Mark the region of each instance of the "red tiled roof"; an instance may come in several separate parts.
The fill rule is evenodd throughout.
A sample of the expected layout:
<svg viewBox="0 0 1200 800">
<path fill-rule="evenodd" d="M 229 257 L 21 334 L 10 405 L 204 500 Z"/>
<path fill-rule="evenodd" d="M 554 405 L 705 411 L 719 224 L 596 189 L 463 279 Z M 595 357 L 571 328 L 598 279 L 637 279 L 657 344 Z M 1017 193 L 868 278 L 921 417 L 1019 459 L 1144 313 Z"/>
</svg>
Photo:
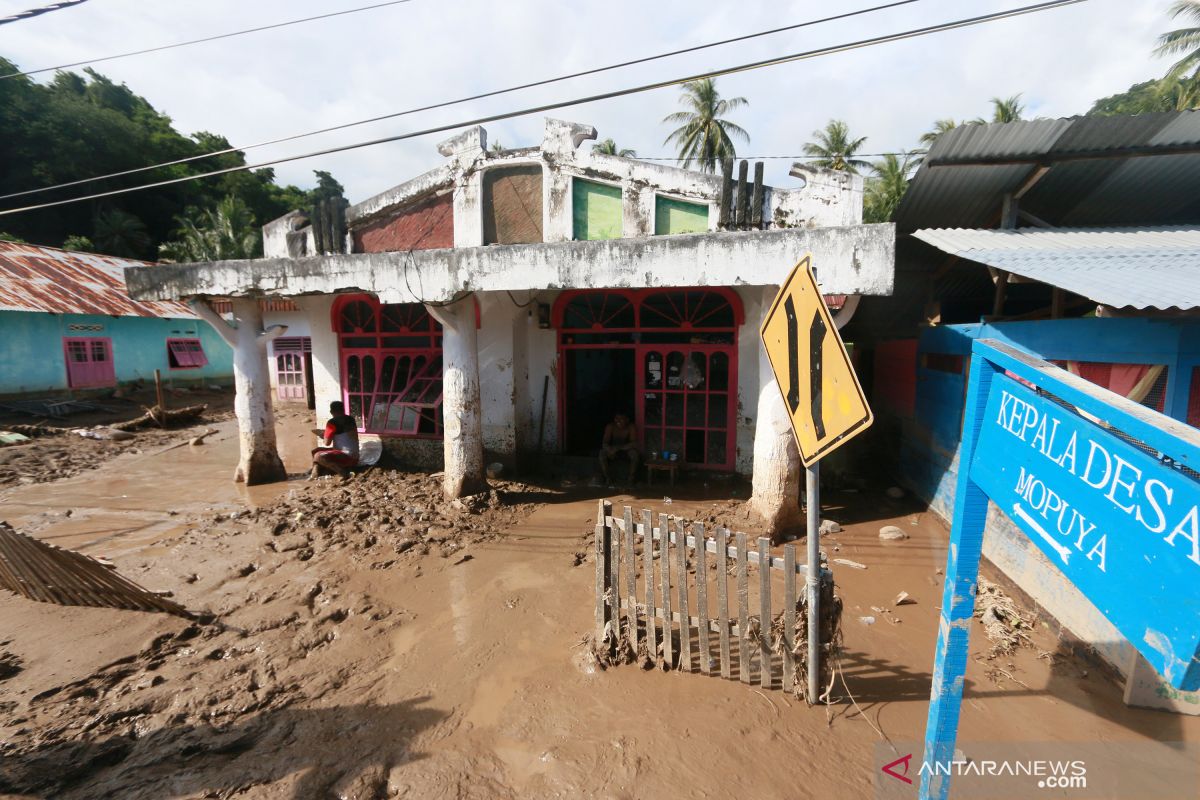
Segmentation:
<svg viewBox="0 0 1200 800">
<path fill-rule="evenodd" d="M 197 318 L 184 303 L 172 301 L 135 301 L 128 296 L 123 269 L 128 266 L 154 266 L 146 262 L 42 246 L 0 241 L 0 310 L 37 312 L 175 318 Z"/>
</svg>

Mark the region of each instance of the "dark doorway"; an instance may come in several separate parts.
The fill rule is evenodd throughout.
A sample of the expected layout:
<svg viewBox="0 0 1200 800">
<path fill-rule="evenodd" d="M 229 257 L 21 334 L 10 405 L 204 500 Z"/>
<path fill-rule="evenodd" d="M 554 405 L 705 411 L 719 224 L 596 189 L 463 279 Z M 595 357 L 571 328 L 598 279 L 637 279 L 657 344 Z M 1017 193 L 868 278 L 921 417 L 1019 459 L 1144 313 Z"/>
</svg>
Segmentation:
<svg viewBox="0 0 1200 800">
<path fill-rule="evenodd" d="M 635 351 L 631 348 L 611 348 L 605 349 L 572 348 L 564 350 L 566 374 L 565 393 L 566 451 L 569 455 L 590 456 L 598 452 L 606 425 L 617 412 L 622 412 L 634 419 L 635 385 Z"/>
<path fill-rule="evenodd" d="M 312 355 L 311 351 L 304 352 L 305 382 L 308 409 L 314 410 L 316 406 L 315 401 L 315 388 L 314 384 Z"/>
</svg>

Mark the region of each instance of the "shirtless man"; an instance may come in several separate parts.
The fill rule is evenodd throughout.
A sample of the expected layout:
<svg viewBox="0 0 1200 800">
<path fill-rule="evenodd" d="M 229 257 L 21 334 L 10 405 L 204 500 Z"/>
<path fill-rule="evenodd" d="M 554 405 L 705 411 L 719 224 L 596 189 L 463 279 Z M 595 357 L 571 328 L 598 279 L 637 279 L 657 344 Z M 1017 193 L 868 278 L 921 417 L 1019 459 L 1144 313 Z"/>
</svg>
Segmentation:
<svg viewBox="0 0 1200 800">
<path fill-rule="evenodd" d="M 612 461 L 623 458 L 628 460 L 628 483 L 634 483 L 640 456 L 638 448 L 636 427 L 625 413 L 617 413 L 612 422 L 605 427 L 599 460 L 605 483 L 612 483 L 608 466 Z"/>
<path fill-rule="evenodd" d="M 322 437 L 325 446 L 312 449 L 313 467 L 310 477 L 315 478 L 323 467 L 345 478 L 349 476 L 349 469 L 357 466 L 359 458 L 359 443 L 356 419 L 345 413 L 344 404 L 340 401 L 335 401 L 330 404 L 331 417 L 324 430 L 314 429 L 314 433 Z"/>
</svg>

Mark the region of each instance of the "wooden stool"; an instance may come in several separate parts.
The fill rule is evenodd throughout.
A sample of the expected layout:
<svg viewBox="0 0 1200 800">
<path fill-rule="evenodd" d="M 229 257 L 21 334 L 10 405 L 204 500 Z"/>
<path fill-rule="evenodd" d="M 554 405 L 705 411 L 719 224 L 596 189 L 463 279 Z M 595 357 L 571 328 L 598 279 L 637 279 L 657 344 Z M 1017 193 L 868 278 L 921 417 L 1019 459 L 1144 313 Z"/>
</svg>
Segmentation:
<svg viewBox="0 0 1200 800">
<path fill-rule="evenodd" d="M 652 485 L 653 481 L 653 476 L 656 471 L 668 473 L 669 483 L 673 487 L 679 466 L 676 462 L 664 461 L 649 461 L 645 464 L 647 472 L 647 486 Z"/>
</svg>

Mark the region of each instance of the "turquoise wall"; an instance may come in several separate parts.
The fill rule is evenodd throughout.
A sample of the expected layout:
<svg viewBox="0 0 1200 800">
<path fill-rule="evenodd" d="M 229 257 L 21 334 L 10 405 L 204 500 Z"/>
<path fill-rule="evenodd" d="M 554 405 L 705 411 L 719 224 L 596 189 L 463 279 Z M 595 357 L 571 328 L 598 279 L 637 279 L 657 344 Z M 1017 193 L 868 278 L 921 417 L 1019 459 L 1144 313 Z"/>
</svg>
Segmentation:
<svg viewBox="0 0 1200 800">
<path fill-rule="evenodd" d="M 118 383 L 141 379 L 152 381 L 155 369 L 160 369 L 164 380 L 186 382 L 202 379 L 228 383 L 232 377 L 232 350 L 207 323 L 199 320 L 0 311 L 0 394 L 36 393 L 68 389 L 67 376 L 62 340 L 67 337 L 98 337 L 111 339 L 115 372 Z M 199 369 L 170 369 L 166 345 L 167 338 L 200 338 L 209 364 Z M 101 326 L 99 331 L 71 331 L 70 325 Z"/>
</svg>

